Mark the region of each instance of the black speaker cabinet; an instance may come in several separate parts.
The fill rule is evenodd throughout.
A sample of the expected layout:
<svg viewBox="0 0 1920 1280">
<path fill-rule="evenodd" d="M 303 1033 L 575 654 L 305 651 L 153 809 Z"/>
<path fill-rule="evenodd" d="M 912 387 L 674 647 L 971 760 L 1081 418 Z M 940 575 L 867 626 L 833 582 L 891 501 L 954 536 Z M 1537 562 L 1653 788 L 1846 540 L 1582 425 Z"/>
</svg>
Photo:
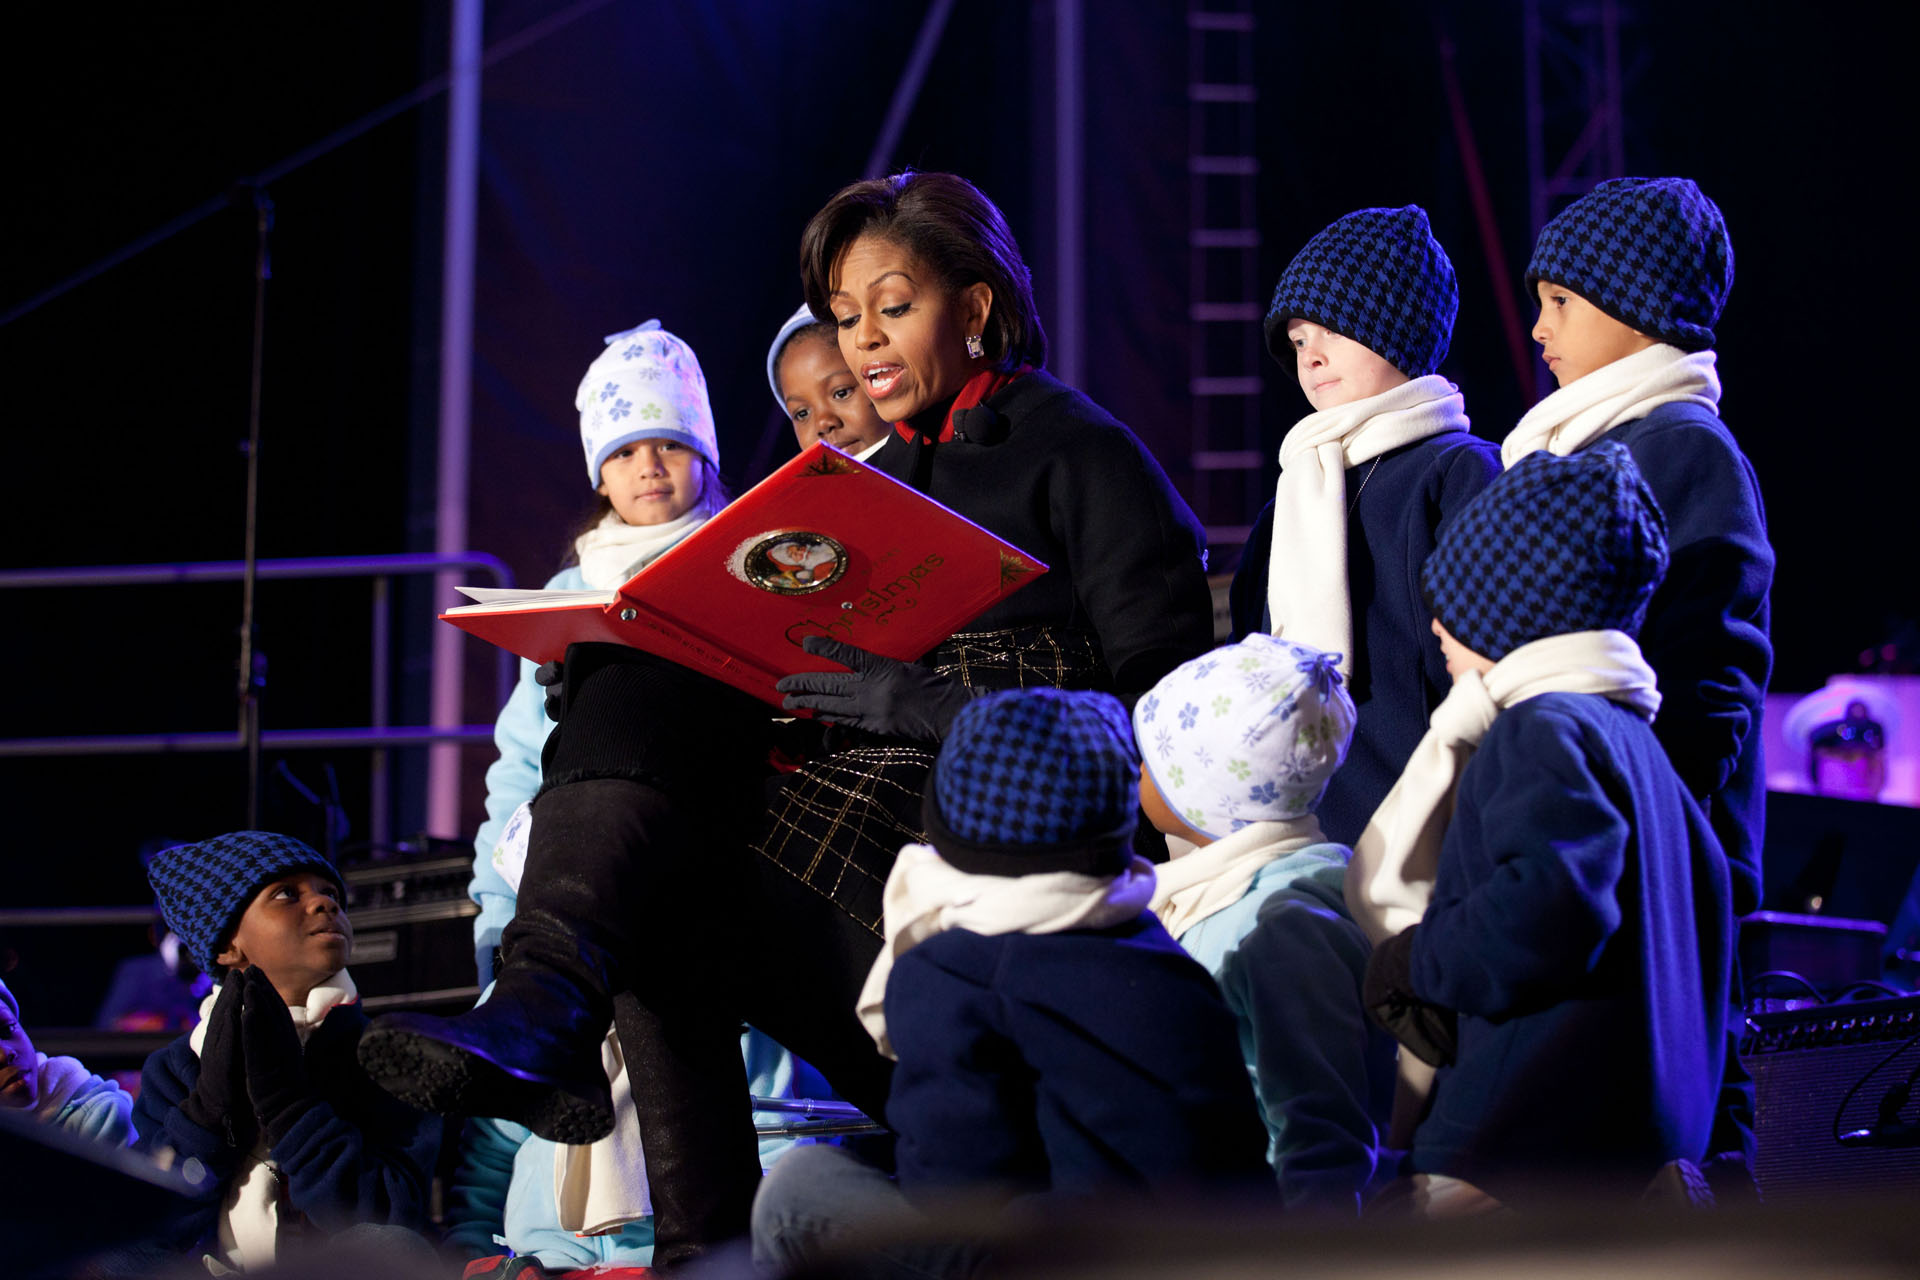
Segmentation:
<svg viewBox="0 0 1920 1280">
<path fill-rule="evenodd" d="M 466 895 L 473 859 L 469 856 L 385 860 L 343 869 L 349 914 L 355 935 L 349 967 L 369 1013 L 396 1008 L 431 1008 L 438 1013 L 471 1005 L 478 995 L 472 921 L 479 909 Z"/>
<path fill-rule="evenodd" d="M 1849 1192 L 1920 1188 L 1920 1089 L 1909 1102 L 1900 1090 L 1920 1066 L 1920 996 L 1832 1004 L 1749 1016 L 1741 1047 L 1742 1059 L 1756 1085 L 1757 1178 L 1763 1198 L 1771 1202 L 1824 1199 Z M 1899 1105 L 1895 1118 L 1882 1119 L 1882 1104 L 1891 1100 Z"/>
</svg>

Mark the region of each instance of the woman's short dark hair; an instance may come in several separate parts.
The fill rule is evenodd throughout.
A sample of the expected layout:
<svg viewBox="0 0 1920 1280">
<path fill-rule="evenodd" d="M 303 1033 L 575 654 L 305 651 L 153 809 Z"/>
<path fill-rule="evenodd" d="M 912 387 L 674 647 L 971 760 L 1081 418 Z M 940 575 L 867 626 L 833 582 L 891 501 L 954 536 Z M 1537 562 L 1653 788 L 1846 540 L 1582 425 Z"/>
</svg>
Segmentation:
<svg viewBox="0 0 1920 1280">
<path fill-rule="evenodd" d="M 900 245 L 932 270 L 942 288 L 955 292 L 985 281 L 993 295 L 984 341 L 991 366 L 1005 372 L 1024 364 L 1043 368 L 1048 345 L 1033 302 L 1031 275 L 1000 209 L 976 187 L 956 174 L 907 172 L 854 183 L 840 190 L 811 218 L 803 233 L 800 256 L 804 296 L 814 315 L 824 321 L 832 318 L 828 303 L 833 273 L 847 250 L 862 235 L 873 234 Z"/>
</svg>

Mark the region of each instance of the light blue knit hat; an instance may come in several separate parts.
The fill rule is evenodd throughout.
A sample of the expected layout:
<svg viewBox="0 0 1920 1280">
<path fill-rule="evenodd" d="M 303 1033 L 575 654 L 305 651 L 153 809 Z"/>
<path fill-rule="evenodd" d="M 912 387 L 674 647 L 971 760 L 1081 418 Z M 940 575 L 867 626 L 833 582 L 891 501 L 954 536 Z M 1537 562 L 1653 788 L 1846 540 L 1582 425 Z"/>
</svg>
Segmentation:
<svg viewBox="0 0 1920 1280">
<path fill-rule="evenodd" d="M 605 339 L 606 349 L 593 361 L 575 394 L 590 485 L 599 488 L 601 467 L 608 457 L 627 444 L 650 439 L 672 439 L 695 451 L 715 470 L 719 465 L 717 435 L 704 375 L 690 345 L 666 331 L 656 318 Z"/>
</svg>

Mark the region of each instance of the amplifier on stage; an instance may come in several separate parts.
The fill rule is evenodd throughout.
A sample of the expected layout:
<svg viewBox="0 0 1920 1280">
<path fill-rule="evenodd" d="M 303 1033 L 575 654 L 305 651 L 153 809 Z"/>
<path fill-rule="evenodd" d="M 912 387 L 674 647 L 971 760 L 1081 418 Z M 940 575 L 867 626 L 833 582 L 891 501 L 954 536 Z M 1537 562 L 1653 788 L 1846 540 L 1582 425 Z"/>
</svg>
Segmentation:
<svg viewBox="0 0 1920 1280">
<path fill-rule="evenodd" d="M 348 965 L 370 1013 L 395 1008 L 432 1008 L 437 1011 L 470 1005 L 478 996 L 471 922 L 479 909 L 466 895 L 472 871 L 471 852 L 412 858 L 393 858 L 341 868 L 355 940 Z"/>
<path fill-rule="evenodd" d="M 1836 1003 L 1749 1016 L 1739 1052 L 1756 1085 L 1756 1176 L 1763 1199 L 1773 1202 L 1823 1199 L 1849 1192 L 1920 1188 L 1920 1050 L 1920 996 Z"/>
</svg>

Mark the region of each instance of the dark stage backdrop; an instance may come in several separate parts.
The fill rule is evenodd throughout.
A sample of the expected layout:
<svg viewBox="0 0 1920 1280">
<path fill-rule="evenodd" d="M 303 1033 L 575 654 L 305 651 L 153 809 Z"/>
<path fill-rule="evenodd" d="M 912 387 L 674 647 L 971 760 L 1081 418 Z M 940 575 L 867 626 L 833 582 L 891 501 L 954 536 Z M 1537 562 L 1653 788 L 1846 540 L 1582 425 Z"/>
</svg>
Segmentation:
<svg viewBox="0 0 1920 1280">
<path fill-rule="evenodd" d="M 602 336 L 656 315 L 700 353 L 711 387 L 729 479 L 744 488 L 793 447 L 764 387 L 765 341 L 798 299 L 794 252 L 804 218 L 866 162 L 927 6 L 850 0 L 688 2 L 499 0 L 487 6 L 486 44 L 555 24 L 484 75 L 470 541 L 542 582 L 587 500 L 571 394 Z M 1728 213 L 1739 270 L 1720 338 L 1728 420 L 1759 468 L 1782 564 L 1775 594 L 1778 688 L 1808 688 L 1910 623 L 1916 613 L 1899 377 L 1913 328 L 1895 185 L 1904 105 L 1891 42 L 1862 17 L 1809 34 L 1804 7 L 1703 0 L 1692 5 L 1626 5 L 1628 170 L 1695 175 Z M 234 4 L 8 18 L 0 65 L 10 127 L 1 134 L 0 310 L 17 303 L 446 70 L 446 7 L 435 2 L 298 11 Z M 8 493 L 0 508 L 6 567 L 238 557 L 250 322 L 251 207 L 245 198 L 0 330 Z M 1363 204 L 1423 204 L 1461 272 L 1463 310 L 1445 372 L 1462 384 L 1478 431 L 1498 439 L 1528 402 L 1497 326 L 1496 289 L 1514 290 L 1528 249 L 1519 0 L 1307 7 L 1259 0 L 1256 52 L 1262 293 L 1308 235 Z M 271 184 L 278 213 L 269 304 L 260 552 L 270 557 L 419 550 L 431 546 L 444 100 L 432 97 Z M 1187 485 L 1187 6 L 1085 2 L 1084 387 L 1139 432 Z M 229 725 L 237 589 L 5 595 L 0 658 L 14 674 L 4 736 L 217 729 Z M 891 162 L 971 176 L 1005 207 L 1033 265 L 1043 315 L 1057 332 L 1051 3 L 957 5 Z M 13 822 L 4 903 L 134 900 L 142 891 L 132 851 L 148 835 L 200 836 L 239 825 L 244 797 L 231 756 L 0 763 L 0 800 Z M 269 727 L 365 723 L 369 665 L 364 592 L 341 585 L 263 591 Z M 1495 280 L 1482 249 L 1440 76 L 1441 36 L 1449 35 L 1508 270 Z M 425 600 L 402 592 L 394 718 L 425 720 Z M 285 762 L 316 792 L 332 766 L 356 840 L 368 831 L 365 756 L 298 752 Z M 1270 365 L 1261 408 L 1268 457 L 1305 406 L 1288 372 Z M 266 821 L 317 839 L 317 810 L 277 781 Z M 467 720 L 492 718 L 491 662 L 473 645 Z M 469 750 L 464 831 L 477 823 L 487 748 Z M 399 833 L 423 821 L 416 765 L 392 816 Z"/>
</svg>

